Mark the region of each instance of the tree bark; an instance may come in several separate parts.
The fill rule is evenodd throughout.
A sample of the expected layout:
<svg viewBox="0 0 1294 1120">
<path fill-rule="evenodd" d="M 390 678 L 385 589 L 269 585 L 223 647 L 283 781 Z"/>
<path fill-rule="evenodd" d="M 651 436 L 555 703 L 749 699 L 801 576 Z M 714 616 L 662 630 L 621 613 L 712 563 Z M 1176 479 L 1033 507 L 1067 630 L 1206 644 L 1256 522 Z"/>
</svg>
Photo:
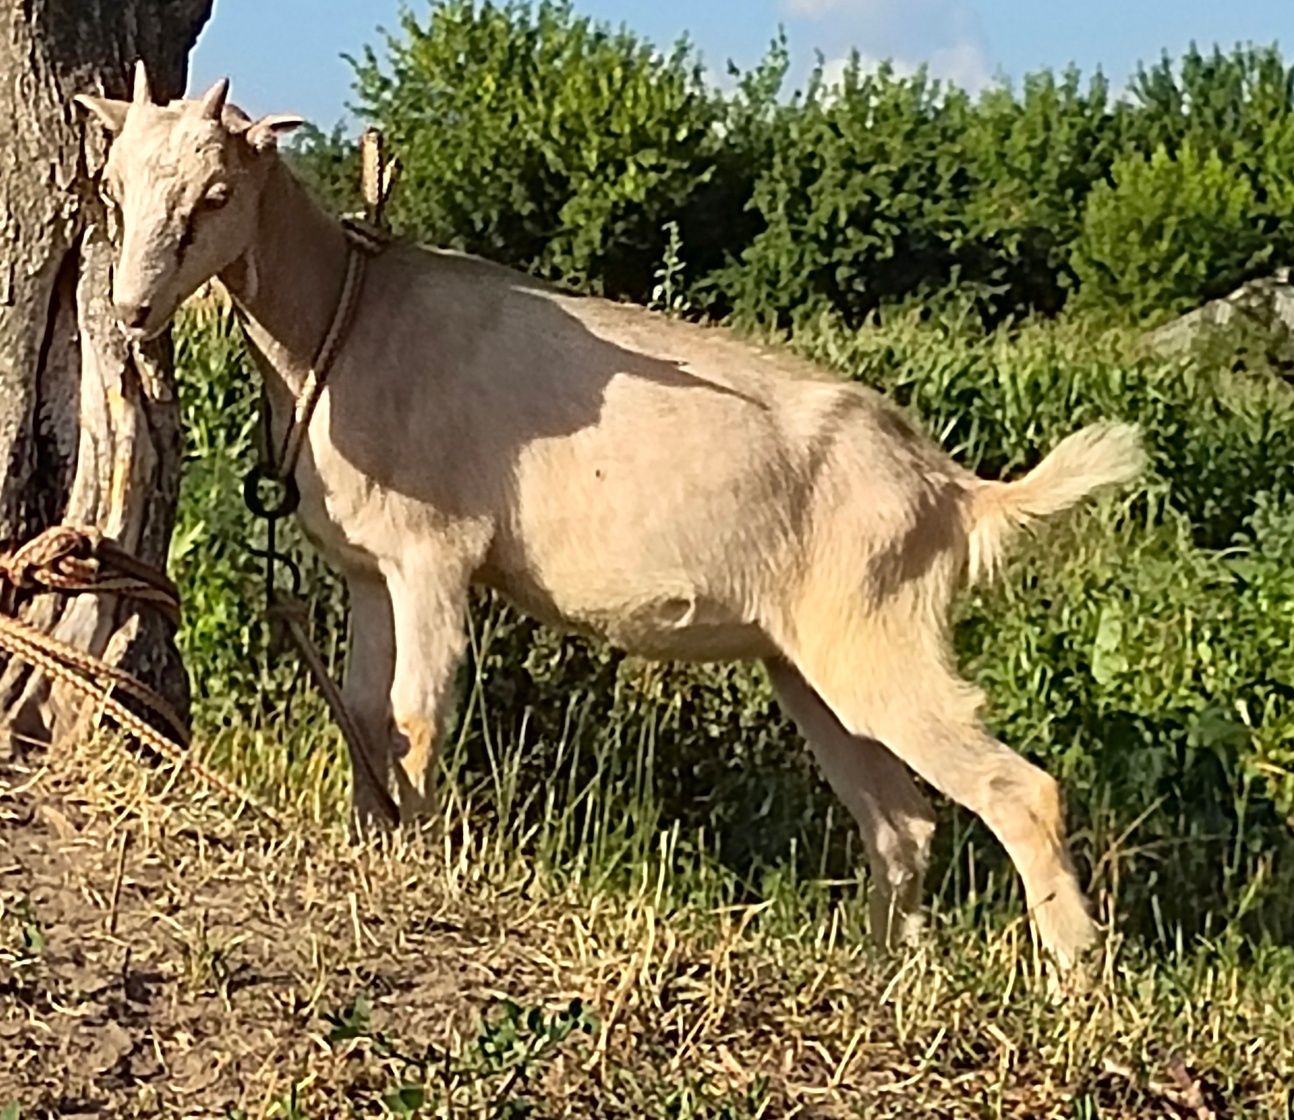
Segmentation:
<svg viewBox="0 0 1294 1120">
<path fill-rule="evenodd" d="M 164 568 L 174 519 L 180 464 L 178 412 L 169 341 L 133 349 L 111 319 L 109 299 L 112 248 L 104 234 L 106 218 L 93 183 L 106 155 L 106 139 L 70 102 L 81 91 L 128 99 L 134 61 L 143 57 L 159 100 L 183 95 L 188 55 L 211 9 L 211 0 L 0 0 L 0 540 L 14 548 L 54 523 L 95 525 L 147 563 Z M 27 621 L 82 650 L 96 654 L 137 674 L 182 708 L 187 705 L 187 683 L 169 625 L 148 608 L 106 596 L 41 596 L 22 608 Z M 15 663 L 0 667 L 0 742 L 57 741 L 78 725 L 85 705 Z"/>
</svg>

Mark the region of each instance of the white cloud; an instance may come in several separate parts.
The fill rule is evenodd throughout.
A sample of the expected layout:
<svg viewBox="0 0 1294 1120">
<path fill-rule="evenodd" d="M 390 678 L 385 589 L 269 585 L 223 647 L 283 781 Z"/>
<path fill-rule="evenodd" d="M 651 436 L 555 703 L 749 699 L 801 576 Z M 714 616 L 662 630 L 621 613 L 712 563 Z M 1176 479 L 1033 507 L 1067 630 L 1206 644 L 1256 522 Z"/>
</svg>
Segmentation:
<svg viewBox="0 0 1294 1120">
<path fill-rule="evenodd" d="M 859 53 L 860 72 L 865 74 L 877 71 L 887 61 L 896 77 L 904 78 L 916 73 L 918 65 L 904 59 L 882 59 Z M 822 67 L 823 86 L 827 88 L 835 88 L 842 84 L 850 59 L 847 55 L 825 61 Z"/>
<path fill-rule="evenodd" d="M 952 83 L 975 96 L 995 81 L 985 54 L 978 44 L 968 41 L 933 51 L 925 60 L 898 57 L 886 59 L 860 54 L 859 58 L 861 73 L 871 73 L 879 69 L 883 62 L 888 62 L 895 76 L 900 78 L 911 77 L 924 64 L 931 76 Z M 850 59 L 847 55 L 828 60 L 823 65 L 823 84 L 828 89 L 840 87 Z"/>
<path fill-rule="evenodd" d="M 704 63 L 702 70 L 703 81 L 709 88 L 726 93 L 732 93 L 736 88 L 736 81 L 727 66 L 720 68 Z"/>
<path fill-rule="evenodd" d="M 805 46 L 824 47 L 830 59 L 824 76 L 828 84 L 838 83 L 846 65 L 847 47 L 855 46 L 862 52 L 864 69 L 875 69 L 880 58 L 889 58 L 896 74 L 908 75 L 924 64 L 931 75 L 977 94 L 993 83 L 994 77 L 975 12 L 968 0 L 780 0 L 783 12 L 802 23 L 798 31 L 792 26 L 792 40 Z"/>
<path fill-rule="evenodd" d="M 838 87 L 842 84 L 845 72 L 849 62 L 848 56 L 825 61 L 822 66 L 822 80 L 824 88 L 831 89 Z"/>
<path fill-rule="evenodd" d="M 788 15 L 812 18 L 818 18 L 834 10 L 850 5 L 850 0 L 783 0 L 783 7 Z"/>
<path fill-rule="evenodd" d="M 980 44 L 970 41 L 965 41 L 932 52 L 929 61 L 929 69 L 932 76 L 946 80 L 976 95 L 995 81 L 985 53 Z"/>
</svg>

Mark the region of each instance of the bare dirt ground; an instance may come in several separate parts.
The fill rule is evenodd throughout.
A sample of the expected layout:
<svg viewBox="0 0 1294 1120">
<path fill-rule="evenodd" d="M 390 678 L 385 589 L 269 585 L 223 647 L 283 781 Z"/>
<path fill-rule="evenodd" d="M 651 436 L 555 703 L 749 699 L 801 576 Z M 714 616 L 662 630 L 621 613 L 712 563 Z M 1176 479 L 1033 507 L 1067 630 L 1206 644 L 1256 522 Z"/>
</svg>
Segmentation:
<svg viewBox="0 0 1294 1120">
<path fill-rule="evenodd" d="M 808 935 L 801 945 L 758 935 L 752 908 L 721 914 L 658 913 L 650 883 L 634 897 L 556 895 L 532 874 L 488 872 L 443 841 L 385 851 L 358 848 L 313 825 L 286 831 L 208 799 L 194 783 L 125 763 L 114 747 L 100 743 L 66 758 L 36 752 L 0 761 L 0 1115 L 28 1117 L 264 1117 L 417 1116 L 745 1117 L 1226 1116 L 1205 1078 L 1139 1084 L 1138 1066 L 1094 1063 L 1109 1008 L 1070 1015 L 1063 1030 L 1036 1009 L 1004 1017 L 1024 997 L 1009 990 L 988 996 L 939 971 L 937 957 L 878 966 L 874 956 Z M 568 1034 L 556 1016 L 578 998 L 594 1017 Z M 1274 1100 L 1265 1081 L 1253 1080 L 1254 1099 Z M 1133 1038 L 1127 1053 L 1142 1054 L 1145 1038 Z"/>
<path fill-rule="evenodd" d="M 691 960 L 674 931 L 662 931 L 667 965 L 683 982 L 674 1008 L 642 1006 L 636 971 L 660 965 L 658 950 L 638 951 L 643 913 L 613 940 L 603 941 L 602 921 L 520 883 L 463 890 L 447 885 L 435 852 L 363 851 L 315 830 L 293 836 L 204 800 L 187 781 L 150 795 L 128 767 L 34 755 L 0 766 L 0 1108 L 17 1101 L 23 1116 L 325 1116 L 380 1113 L 379 1098 L 401 1083 L 399 1060 L 383 1061 L 363 1039 L 329 1045 L 327 1014 L 340 1015 L 358 999 L 370 1001 L 372 1023 L 411 1051 L 428 1047 L 472 1068 L 482 1019 L 504 997 L 529 1008 L 564 1008 L 576 997 L 598 1008 L 597 1030 L 577 1033 L 506 1088 L 511 1098 L 537 1097 L 544 1115 L 641 1115 L 652 1099 L 677 1091 L 667 1071 L 688 1034 L 723 1032 L 721 1007 L 731 1007 L 736 978 L 714 974 L 715 953 Z M 689 1070 L 726 1087 L 746 1080 L 778 1050 L 775 1004 L 768 1005 L 760 1032 L 742 1015 L 740 1059 L 720 1044 Z M 832 1101 L 828 1055 L 795 1055 L 795 1077 L 821 1097 L 819 1115 L 844 1114 Z M 466 1115 L 507 1115 L 496 1085 L 473 1103 L 470 1071 L 448 1078 L 457 1085 Z M 627 1045 L 638 1054 L 620 1075 L 615 1052 Z M 755 974 L 737 999 L 762 1003 Z M 794 1107 L 780 1090 L 771 1090 L 783 1114 Z M 641 1076 L 656 1058 L 661 1077 Z"/>
</svg>

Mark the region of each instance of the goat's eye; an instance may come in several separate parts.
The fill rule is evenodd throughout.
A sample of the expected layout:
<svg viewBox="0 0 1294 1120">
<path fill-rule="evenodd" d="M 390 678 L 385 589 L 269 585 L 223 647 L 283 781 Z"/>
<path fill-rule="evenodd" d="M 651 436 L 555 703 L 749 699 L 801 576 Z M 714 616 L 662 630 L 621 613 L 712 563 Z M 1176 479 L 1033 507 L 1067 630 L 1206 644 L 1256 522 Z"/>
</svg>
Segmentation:
<svg viewBox="0 0 1294 1120">
<path fill-rule="evenodd" d="M 201 207 L 206 210 L 217 210 L 226 205 L 230 197 L 230 189 L 227 184 L 219 183 L 210 187 L 202 198 Z"/>
</svg>

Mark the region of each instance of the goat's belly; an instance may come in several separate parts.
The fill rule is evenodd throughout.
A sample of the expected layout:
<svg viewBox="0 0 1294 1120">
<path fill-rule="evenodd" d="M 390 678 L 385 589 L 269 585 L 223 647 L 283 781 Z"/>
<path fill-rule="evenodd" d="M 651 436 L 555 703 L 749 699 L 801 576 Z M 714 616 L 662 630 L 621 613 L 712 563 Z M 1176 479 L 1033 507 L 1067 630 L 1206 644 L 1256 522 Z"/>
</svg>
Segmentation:
<svg viewBox="0 0 1294 1120">
<path fill-rule="evenodd" d="M 479 573 L 479 582 L 494 588 L 530 616 L 556 628 L 603 640 L 633 655 L 654 659 L 703 661 L 742 660 L 774 656 L 776 649 L 759 625 L 741 617 L 730 605 L 687 589 L 663 589 L 657 594 L 586 584 L 575 590 L 569 586 L 556 591 L 538 581 L 516 573 L 505 573 L 495 570 Z"/>
<path fill-rule="evenodd" d="M 696 603 L 678 600 L 661 603 L 658 609 L 641 611 L 631 616 L 610 618 L 594 628 L 612 644 L 634 655 L 653 659 L 703 661 L 743 660 L 774 655 L 775 649 L 760 628 L 750 623 L 716 618 L 688 619 Z"/>
</svg>

